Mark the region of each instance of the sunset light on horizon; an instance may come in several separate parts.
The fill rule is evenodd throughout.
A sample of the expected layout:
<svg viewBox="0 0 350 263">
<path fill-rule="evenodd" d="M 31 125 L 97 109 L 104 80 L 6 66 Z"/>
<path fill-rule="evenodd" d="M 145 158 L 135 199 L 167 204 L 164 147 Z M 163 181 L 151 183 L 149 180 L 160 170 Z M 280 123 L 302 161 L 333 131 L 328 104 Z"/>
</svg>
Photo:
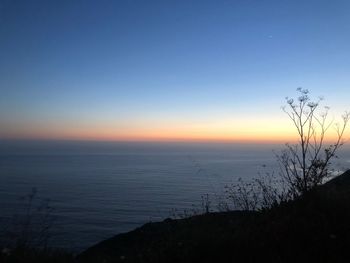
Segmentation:
<svg viewBox="0 0 350 263">
<path fill-rule="evenodd" d="M 159 123 L 149 123 L 150 127 L 144 128 L 148 125 L 139 123 L 132 125 L 128 124 L 122 128 L 116 124 L 102 124 L 96 125 L 82 124 L 73 126 L 68 126 L 59 127 L 56 125 L 48 126 L 32 125 L 28 124 L 22 129 L 18 127 L 14 127 L 8 134 L 2 134 L 2 139 L 9 139 L 60 140 L 80 140 L 103 141 L 125 141 L 186 142 L 201 142 L 266 143 L 279 143 L 294 142 L 298 139 L 296 135 L 296 129 L 292 124 L 290 120 L 285 117 L 281 119 L 262 119 L 253 121 L 245 120 L 240 122 L 231 120 L 224 120 L 220 122 L 189 124 Z M 327 133 L 326 141 L 332 143 L 336 138 L 336 133 L 334 128 Z"/>
</svg>

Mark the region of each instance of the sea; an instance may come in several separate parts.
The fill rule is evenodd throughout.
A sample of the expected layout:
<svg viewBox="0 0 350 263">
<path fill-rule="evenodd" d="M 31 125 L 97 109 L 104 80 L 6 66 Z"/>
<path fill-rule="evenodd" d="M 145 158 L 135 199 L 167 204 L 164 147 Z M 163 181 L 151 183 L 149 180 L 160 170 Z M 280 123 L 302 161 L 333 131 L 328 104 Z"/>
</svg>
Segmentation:
<svg viewBox="0 0 350 263">
<path fill-rule="evenodd" d="M 225 186 L 235 183 L 240 178 L 248 180 L 269 172 L 278 172 L 278 164 L 275 157 L 284 146 L 280 144 L 225 143 L 151 142 L 104 142 L 70 141 L 20 141 L 0 141 L 0 223 L 10 221 L 27 214 L 28 196 L 35 189 L 35 197 L 48 203 L 51 209 L 50 216 L 55 219 L 52 223 L 49 246 L 68 249 L 74 252 L 78 252 L 114 235 L 135 229 L 145 223 L 161 221 L 169 217 L 175 217 L 203 209 L 203 198 L 209 199 L 213 211 L 218 210 L 216 206 L 225 196 Z M 350 146 L 344 146 L 333 163 L 333 167 L 341 172 L 350 168 Z M 36 212 L 33 204 L 32 213 Z"/>
</svg>

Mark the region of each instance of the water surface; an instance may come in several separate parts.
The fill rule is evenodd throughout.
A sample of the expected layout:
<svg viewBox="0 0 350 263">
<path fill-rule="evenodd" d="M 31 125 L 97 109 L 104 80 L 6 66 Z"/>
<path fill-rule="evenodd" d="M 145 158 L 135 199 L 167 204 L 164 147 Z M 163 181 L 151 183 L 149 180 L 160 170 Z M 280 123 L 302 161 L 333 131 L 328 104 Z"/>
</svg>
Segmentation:
<svg viewBox="0 0 350 263">
<path fill-rule="evenodd" d="M 158 221 L 170 216 L 173 210 L 191 209 L 196 205 L 199 209 L 202 195 L 209 194 L 214 203 L 216 198 L 222 195 L 224 186 L 235 181 L 240 177 L 247 179 L 256 177 L 258 173 L 277 169 L 274 152 L 280 149 L 281 145 L 267 145 L 208 143 L 144 143 L 88 142 L 42 142 L 26 141 L 8 142 L 2 141 L 0 145 L 0 217 L 5 218 L 17 213 L 23 203 L 19 198 L 29 193 L 32 187 L 37 188 L 39 197 L 50 198 L 56 222 L 52 230 L 55 234 L 50 244 L 55 246 L 81 250 L 97 242 L 121 232 L 129 231 L 149 221 Z M 335 161 L 334 165 L 343 170 L 350 166 L 350 148 L 344 148 L 339 154 L 342 158 Z"/>
</svg>

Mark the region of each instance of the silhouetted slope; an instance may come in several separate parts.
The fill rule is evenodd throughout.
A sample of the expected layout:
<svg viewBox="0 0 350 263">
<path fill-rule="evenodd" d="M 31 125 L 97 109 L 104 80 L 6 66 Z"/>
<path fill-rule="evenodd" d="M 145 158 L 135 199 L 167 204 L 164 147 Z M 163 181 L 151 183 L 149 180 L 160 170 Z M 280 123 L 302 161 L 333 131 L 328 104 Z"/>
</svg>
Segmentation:
<svg viewBox="0 0 350 263">
<path fill-rule="evenodd" d="M 215 252 L 222 245 L 222 241 L 226 238 L 228 231 L 234 234 L 237 225 L 243 225 L 250 221 L 254 213 L 242 212 L 229 212 L 227 213 L 214 213 L 203 216 L 196 216 L 185 219 L 174 220 L 168 219 L 159 223 L 149 223 L 135 230 L 125 234 L 121 234 L 102 242 L 83 253 L 82 258 L 87 259 L 87 258 L 95 260 L 98 259 L 102 262 L 109 259 L 113 261 L 116 259 L 128 262 L 164 262 L 169 259 L 169 262 L 186 262 L 187 258 L 196 259 L 202 256 L 201 250 L 205 248 L 206 250 Z"/>
<path fill-rule="evenodd" d="M 299 199 L 266 212 L 240 212 L 214 213 L 178 220 L 167 220 L 157 223 L 149 223 L 129 233 L 121 234 L 100 243 L 90 248 L 79 256 L 80 260 L 90 262 L 259 262 L 267 260 L 271 262 L 350 262 L 350 172 L 348 171 Z"/>
</svg>

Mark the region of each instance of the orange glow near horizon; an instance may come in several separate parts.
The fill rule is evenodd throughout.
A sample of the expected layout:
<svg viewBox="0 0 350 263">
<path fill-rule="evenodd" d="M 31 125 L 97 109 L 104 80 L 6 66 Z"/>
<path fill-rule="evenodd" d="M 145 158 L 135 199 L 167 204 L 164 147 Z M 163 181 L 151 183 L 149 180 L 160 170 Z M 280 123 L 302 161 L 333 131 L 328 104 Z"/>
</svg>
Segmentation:
<svg viewBox="0 0 350 263">
<path fill-rule="evenodd" d="M 93 123 L 63 125 L 53 124 L 49 125 L 39 123 L 28 125 L 24 128 L 19 125 L 12 125 L 7 131 L 0 134 L 1 138 L 10 139 L 15 139 L 76 140 L 111 141 L 175 141 L 198 142 L 209 142 L 213 141 L 224 142 L 268 143 L 277 143 L 294 142 L 298 140 L 295 128 L 291 124 L 288 120 L 279 119 L 271 120 L 262 119 L 258 120 L 230 120 L 214 121 L 203 123 L 156 122 L 144 123 L 133 123 L 123 124 L 107 123 L 91 124 Z M 331 142 L 336 138 L 335 133 L 329 132 L 327 141 Z"/>
</svg>

